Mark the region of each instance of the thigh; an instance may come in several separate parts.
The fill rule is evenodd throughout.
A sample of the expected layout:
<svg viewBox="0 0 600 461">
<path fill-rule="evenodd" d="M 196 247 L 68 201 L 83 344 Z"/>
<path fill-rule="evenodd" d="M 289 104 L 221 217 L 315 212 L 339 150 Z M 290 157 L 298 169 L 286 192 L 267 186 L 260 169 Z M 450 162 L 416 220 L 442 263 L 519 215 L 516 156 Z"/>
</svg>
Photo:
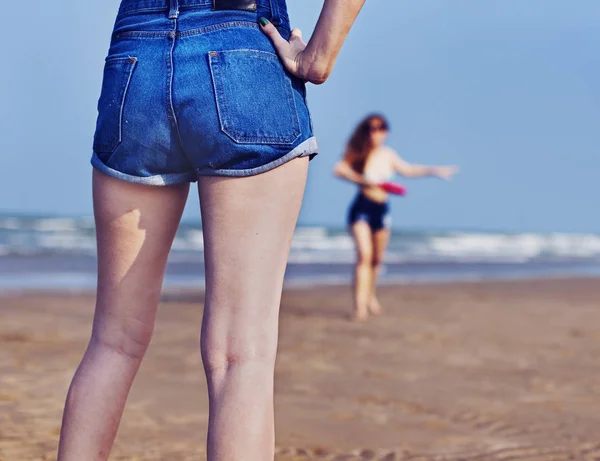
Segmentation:
<svg viewBox="0 0 600 461">
<path fill-rule="evenodd" d="M 129 327 L 135 330 L 148 328 L 153 322 L 158 301 L 167 258 L 188 195 L 189 185 L 154 187 L 132 184 L 112 178 L 94 170 L 93 177 L 93 192 L 98 251 L 98 297 L 94 329 L 96 333 L 118 333 Z"/>
<path fill-rule="evenodd" d="M 373 252 L 372 231 L 368 222 L 363 220 L 358 220 L 352 224 L 350 230 L 355 242 L 358 261 L 369 262 L 372 258 Z"/>
<path fill-rule="evenodd" d="M 203 341 L 209 341 L 213 350 L 223 348 L 232 353 L 248 344 L 267 341 L 270 347 L 276 343 L 279 306 L 284 275 L 291 243 L 301 204 L 306 182 L 308 158 L 294 160 L 260 175 L 238 178 L 208 176 L 199 178 L 199 189 L 205 246 L 206 284 L 206 301 L 203 326 Z"/>
<path fill-rule="evenodd" d="M 388 245 L 391 233 L 390 229 L 384 228 L 373 233 L 373 238 L 372 242 L 374 251 L 373 252 L 373 259 L 374 263 L 379 264 L 382 262 Z"/>
</svg>

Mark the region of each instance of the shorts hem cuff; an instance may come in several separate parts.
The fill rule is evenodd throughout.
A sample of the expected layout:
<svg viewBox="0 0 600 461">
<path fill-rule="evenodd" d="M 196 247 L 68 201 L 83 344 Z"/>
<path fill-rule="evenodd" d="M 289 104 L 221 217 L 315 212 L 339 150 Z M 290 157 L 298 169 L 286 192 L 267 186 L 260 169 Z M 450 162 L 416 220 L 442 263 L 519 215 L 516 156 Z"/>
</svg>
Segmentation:
<svg viewBox="0 0 600 461">
<path fill-rule="evenodd" d="M 152 186 L 164 186 L 189 183 L 197 181 L 195 174 L 191 173 L 181 173 L 157 175 L 143 177 L 141 176 L 136 176 L 123 173 L 109 167 L 104 163 L 100 159 L 94 151 L 91 161 L 92 166 L 101 172 L 111 177 L 131 183 Z"/>
<path fill-rule="evenodd" d="M 283 156 L 262 166 L 249 169 L 214 169 L 206 168 L 196 169 L 199 176 L 218 176 L 239 177 L 254 176 L 269 171 L 290 161 L 296 158 L 310 156 L 312 158 L 318 154 L 318 144 L 315 136 L 313 136 L 300 144 L 295 148 Z"/>
</svg>

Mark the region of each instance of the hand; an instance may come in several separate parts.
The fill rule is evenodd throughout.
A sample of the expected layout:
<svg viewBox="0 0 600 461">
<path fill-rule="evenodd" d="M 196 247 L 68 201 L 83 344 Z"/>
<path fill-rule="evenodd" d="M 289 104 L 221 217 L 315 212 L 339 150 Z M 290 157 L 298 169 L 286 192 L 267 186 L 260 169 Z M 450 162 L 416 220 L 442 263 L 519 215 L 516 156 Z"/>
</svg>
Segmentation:
<svg viewBox="0 0 600 461">
<path fill-rule="evenodd" d="M 448 180 L 452 179 L 453 176 L 458 173 L 459 169 L 457 166 L 444 166 L 440 167 L 435 167 L 433 172 L 434 176 L 438 177 L 442 179 Z"/>
<path fill-rule="evenodd" d="M 316 84 L 322 84 L 329 77 L 323 72 L 318 70 L 318 66 L 306 57 L 306 51 L 307 45 L 302 38 L 302 32 L 298 29 L 292 29 L 289 41 L 285 40 L 274 25 L 265 18 L 261 18 L 259 22 L 263 31 L 271 40 L 276 50 L 278 55 L 287 71 L 301 79 Z"/>
</svg>

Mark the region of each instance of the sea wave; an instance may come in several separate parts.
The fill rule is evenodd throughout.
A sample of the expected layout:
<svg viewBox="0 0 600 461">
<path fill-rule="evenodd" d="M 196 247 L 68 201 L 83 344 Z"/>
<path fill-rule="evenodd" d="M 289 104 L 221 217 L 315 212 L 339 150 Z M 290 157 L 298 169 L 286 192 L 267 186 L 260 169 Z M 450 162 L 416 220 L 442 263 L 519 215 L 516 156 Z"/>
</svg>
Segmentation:
<svg viewBox="0 0 600 461">
<path fill-rule="evenodd" d="M 467 232 L 413 232 L 399 231 L 392 233 L 386 259 L 390 264 L 439 262 L 522 263 L 541 261 L 600 261 L 600 234 Z M 40 218 L 7 216 L 0 218 L 0 256 L 24 256 L 50 254 L 73 254 L 94 256 L 96 249 L 94 226 L 92 218 Z M 290 262 L 298 264 L 331 264 L 352 262 L 355 257 L 354 242 L 344 230 L 321 227 L 300 227 L 295 232 L 291 247 Z M 197 261 L 204 249 L 202 227 L 195 223 L 182 223 L 172 246 L 172 258 L 179 261 Z"/>
</svg>

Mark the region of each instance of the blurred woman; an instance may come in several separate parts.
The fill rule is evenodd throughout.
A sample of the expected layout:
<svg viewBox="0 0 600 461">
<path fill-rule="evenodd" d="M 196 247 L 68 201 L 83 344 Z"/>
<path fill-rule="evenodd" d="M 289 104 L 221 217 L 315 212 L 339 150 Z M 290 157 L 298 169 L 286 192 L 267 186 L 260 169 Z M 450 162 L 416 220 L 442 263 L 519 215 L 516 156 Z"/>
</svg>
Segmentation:
<svg viewBox="0 0 600 461">
<path fill-rule="evenodd" d="M 372 114 L 362 120 L 355 129 L 349 141 L 343 158 L 335 167 L 334 172 L 338 177 L 355 183 L 358 187 L 358 192 L 348 211 L 348 228 L 355 242 L 357 253 L 354 283 L 354 306 L 353 321 L 365 321 L 370 314 L 377 315 L 381 313 L 382 308 L 376 296 L 376 283 L 386 249 L 389 241 L 391 221 L 388 194 L 381 186 L 392 178 L 395 173 L 411 178 L 433 176 L 449 180 L 458 170 L 453 166 L 425 166 L 410 164 L 405 161 L 392 149 L 385 144 L 389 130 L 389 125 L 385 117 L 379 114 Z"/>
</svg>

